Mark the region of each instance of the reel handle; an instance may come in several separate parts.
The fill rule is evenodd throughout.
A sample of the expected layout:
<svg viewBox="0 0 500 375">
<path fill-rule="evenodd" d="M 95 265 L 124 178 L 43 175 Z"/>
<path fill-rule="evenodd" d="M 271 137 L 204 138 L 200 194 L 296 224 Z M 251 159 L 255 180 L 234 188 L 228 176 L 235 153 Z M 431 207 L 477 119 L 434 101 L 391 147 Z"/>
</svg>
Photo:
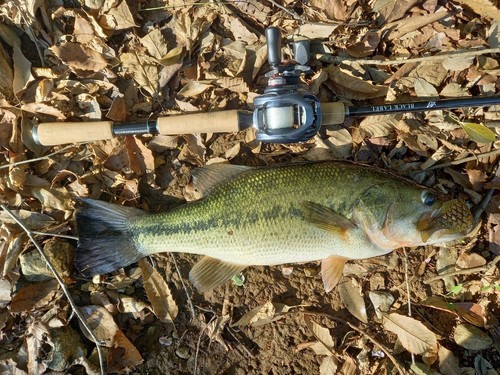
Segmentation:
<svg viewBox="0 0 500 375">
<path fill-rule="evenodd" d="M 280 30 L 276 27 L 273 26 L 266 28 L 265 33 L 267 44 L 268 61 L 270 65 L 274 68 L 279 66 L 282 60 L 281 53 L 281 43 L 282 39 Z"/>
</svg>

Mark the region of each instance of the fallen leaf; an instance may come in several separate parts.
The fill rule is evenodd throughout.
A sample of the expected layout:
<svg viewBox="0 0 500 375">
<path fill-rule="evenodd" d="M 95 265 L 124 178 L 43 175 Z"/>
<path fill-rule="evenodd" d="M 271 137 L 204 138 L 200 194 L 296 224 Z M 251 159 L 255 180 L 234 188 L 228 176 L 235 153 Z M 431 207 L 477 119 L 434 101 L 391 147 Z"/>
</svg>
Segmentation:
<svg viewBox="0 0 500 375">
<path fill-rule="evenodd" d="M 282 314 L 286 313 L 292 307 L 281 303 L 266 302 L 264 305 L 256 307 L 249 311 L 245 314 L 235 323 L 231 324 L 231 327 L 239 326 L 243 326 L 250 325 L 256 327 L 264 325 L 275 321 L 280 319 Z"/>
<path fill-rule="evenodd" d="M 106 68 L 108 63 L 102 54 L 78 43 L 70 42 L 64 42 L 59 45 L 48 48 L 58 57 L 72 69 L 81 74 L 82 72 L 98 72 Z"/>
<path fill-rule="evenodd" d="M 172 323 L 176 317 L 179 310 L 168 285 L 158 271 L 151 265 L 147 259 L 144 258 L 139 261 L 139 265 L 143 276 L 143 282 L 146 293 L 155 314 L 161 322 L 168 323 Z"/>
<path fill-rule="evenodd" d="M 436 88 L 431 84 L 424 79 L 419 77 L 415 81 L 414 88 L 417 96 L 420 97 L 435 98 L 439 98 L 439 95 Z"/>
<path fill-rule="evenodd" d="M 307 314 L 304 318 L 307 327 L 313 334 L 318 341 L 331 353 L 333 350 L 335 343 L 330 333 L 329 329 L 326 328 L 313 321 Z"/>
<path fill-rule="evenodd" d="M 356 279 L 348 277 L 344 277 L 342 281 L 338 286 L 339 293 L 342 301 L 350 313 L 358 319 L 364 323 L 368 323 L 368 319 L 366 311 L 366 307 L 364 299 L 357 281 Z"/>
<path fill-rule="evenodd" d="M 457 2 L 468 7 L 481 16 L 495 20 L 500 20 L 500 9 L 488 0 L 454 0 Z"/>
<path fill-rule="evenodd" d="M 372 99 L 386 96 L 388 89 L 386 86 L 375 85 L 365 80 L 354 76 L 347 71 L 337 66 L 332 65 L 327 68 L 327 70 L 329 81 L 334 87 L 337 95 L 343 95 L 352 99 L 362 100 L 365 99 Z"/>
<path fill-rule="evenodd" d="M 338 364 L 336 358 L 330 355 L 331 356 L 326 356 L 323 360 L 320 366 L 320 375 L 335 375 L 337 374 Z"/>
<path fill-rule="evenodd" d="M 439 361 L 439 368 L 440 372 L 444 375 L 453 375 L 460 374 L 461 370 L 460 369 L 458 358 L 453 354 L 454 353 L 443 346 L 441 344 L 438 351 Z"/>
<path fill-rule="evenodd" d="M 470 139 L 477 143 L 490 143 L 495 141 L 496 137 L 494 132 L 483 124 L 482 123 L 460 122 L 460 124 L 467 134 Z"/>
<path fill-rule="evenodd" d="M 376 315 L 380 319 L 382 318 L 384 313 L 388 313 L 391 307 L 395 300 L 393 296 L 389 292 L 375 291 L 369 291 L 369 297 L 374 307 Z"/>
<path fill-rule="evenodd" d="M 99 19 L 99 23 L 103 28 L 111 30 L 120 30 L 138 26 L 136 24 L 133 16 L 126 1 L 123 0 L 117 5 L 115 0 L 106 0 L 105 8 L 110 8 Z"/>
<path fill-rule="evenodd" d="M 159 77 L 158 72 L 158 64 L 155 59 L 139 51 L 129 52 L 120 55 L 120 59 L 126 72 L 136 81 L 138 85 L 146 90 L 151 96 L 158 96 L 158 81 Z"/>
<path fill-rule="evenodd" d="M 25 89 L 28 83 L 34 79 L 31 73 L 31 65 L 30 61 L 26 58 L 22 52 L 20 47 L 16 45 L 13 49 L 13 64 L 14 68 L 13 87 L 13 93 L 18 94 Z"/>
<path fill-rule="evenodd" d="M 33 320 L 28 326 L 26 332 L 26 340 L 28 359 L 28 372 L 31 374 L 43 374 L 47 368 L 47 365 L 39 359 L 45 357 L 47 352 L 47 346 L 54 347 L 50 339 L 49 331 L 47 327 L 39 321 Z"/>
<path fill-rule="evenodd" d="M 168 49 L 166 41 L 161 31 L 157 28 L 153 28 L 148 34 L 141 38 L 141 42 L 147 49 L 150 55 L 156 59 L 160 60 L 168 53 Z"/>
<path fill-rule="evenodd" d="M 211 85 L 203 83 L 196 81 L 189 81 L 178 93 L 178 94 L 186 98 L 196 97 L 212 87 Z"/>
<path fill-rule="evenodd" d="M 416 354 L 422 354 L 432 352 L 438 352 L 436 335 L 421 323 L 413 318 L 395 313 L 391 313 L 383 316 L 383 324 L 386 329 L 396 334 L 403 347 L 411 353 Z"/>
<path fill-rule="evenodd" d="M 53 279 L 45 282 L 29 284 L 18 290 L 12 299 L 10 310 L 13 313 L 29 312 L 37 309 L 38 308 L 45 307 L 52 301 L 61 295 L 58 282 Z"/>
<path fill-rule="evenodd" d="M 330 37 L 336 29 L 337 29 L 339 25 L 328 24 L 310 23 L 306 23 L 301 25 L 299 31 L 298 30 L 299 35 L 311 39 L 324 39 Z"/>
<path fill-rule="evenodd" d="M 455 329 L 454 335 L 453 337 L 455 342 L 459 345 L 467 349 L 472 350 L 484 350 L 490 347 L 493 342 L 490 336 L 481 329 L 469 324 L 459 324 Z"/>
</svg>

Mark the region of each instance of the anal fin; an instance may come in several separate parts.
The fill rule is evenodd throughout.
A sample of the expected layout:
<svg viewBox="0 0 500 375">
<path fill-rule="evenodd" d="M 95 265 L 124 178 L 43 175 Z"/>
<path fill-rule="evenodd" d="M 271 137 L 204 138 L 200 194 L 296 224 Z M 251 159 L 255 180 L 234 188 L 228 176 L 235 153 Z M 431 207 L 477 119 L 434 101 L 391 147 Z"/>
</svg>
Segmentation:
<svg viewBox="0 0 500 375">
<path fill-rule="evenodd" d="M 321 271 L 324 287 L 326 292 L 330 292 L 338 283 L 343 275 L 343 271 L 345 264 L 348 259 L 333 255 L 322 260 L 321 266 Z"/>
<path fill-rule="evenodd" d="M 225 262 L 211 257 L 206 256 L 194 265 L 189 274 L 189 278 L 191 282 L 201 294 L 222 284 L 236 274 L 242 271 L 247 266 Z"/>
</svg>

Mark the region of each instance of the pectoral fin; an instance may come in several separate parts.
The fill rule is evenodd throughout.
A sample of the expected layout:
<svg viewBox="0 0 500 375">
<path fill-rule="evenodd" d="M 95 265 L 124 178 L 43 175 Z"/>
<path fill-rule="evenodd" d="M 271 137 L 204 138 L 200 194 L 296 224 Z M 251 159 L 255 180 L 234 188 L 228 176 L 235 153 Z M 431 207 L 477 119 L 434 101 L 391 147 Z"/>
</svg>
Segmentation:
<svg viewBox="0 0 500 375">
<path fill-rule="evenodd" d="M 236 274 L 242 271 L 247 266 L 225 262 L 211 257 L 205 256 L 192 268 L 189 274 L 189 278 L 192 284 L 202 293 L 218 286 L 222 284 Z"/>
<path fill-rule="evenodd" d="M 343 236 L 347 233 L 348 230 L 356 228 L 356 225 L 344 216 L 328 207 L 324 206 L 320 204 L 308 201 L 306 201 L 301 204 L 304 210 L 304 219 L 308 222 L 322 229 L 333 232 Z"/>
<path fill-rule="evenodd" d="M 321 264 L 321 270 L 324 287 L 326 292 L 330 292 L 338 283 L 343 275 L 343 271 L 345 264 L 348 259 L 333 255 L 324 259 Z"/>
</svg>

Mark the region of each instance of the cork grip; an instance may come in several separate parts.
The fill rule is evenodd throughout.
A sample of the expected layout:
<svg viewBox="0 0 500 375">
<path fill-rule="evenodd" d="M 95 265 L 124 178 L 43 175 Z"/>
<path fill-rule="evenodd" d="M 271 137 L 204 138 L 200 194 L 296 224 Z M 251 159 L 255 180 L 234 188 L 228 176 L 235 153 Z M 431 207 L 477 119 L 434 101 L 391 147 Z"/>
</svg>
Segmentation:
<svg viewBox="0 0 500 375">
<path fill-rule="evenodd" d="M 330 102 L 326 103 L 321 103 L 322 121 L 323 126 L 339 124 L 343 123 L 345 119 L 345 107 L 343 103 L 339 102 Z"/>
<path fill-rule="evenodd" d="M 236 132 L 239 130 L 238 110 L 228 110 L 224 111 L 199 113 L 163 117 L 157 118 L 157 126 L 159 134 L 168 135 L 203 133 L 213 133 Z"/>
<path fill-rule="evenodd" d="M 94 122 L 52 122 L 39 124 L 33 131 L 34 140 L 38 143 L 45 146 L 49 146 L 72 143 L 102 140 L 113 138 L 112 125 L 114 124 L 110 121 L 98 121 Z"/>
</svg>

